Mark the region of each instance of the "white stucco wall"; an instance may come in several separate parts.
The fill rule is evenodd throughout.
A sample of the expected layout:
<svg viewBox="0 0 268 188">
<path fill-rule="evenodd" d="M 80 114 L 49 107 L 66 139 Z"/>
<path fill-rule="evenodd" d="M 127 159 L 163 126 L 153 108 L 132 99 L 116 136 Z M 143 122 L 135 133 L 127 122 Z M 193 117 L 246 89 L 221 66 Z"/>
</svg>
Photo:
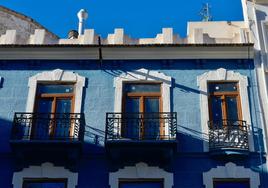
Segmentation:
<svg viewBox="0 0 268 188">
<path fill-rule="evenodd" d="M 268 129 L 268 103 L 267 78 L 268 71 L 267 67 L 268 63 L 267 59 L 268 47 L 268 0 L 266 4 L 258 4 L 264 1 L 255 1 L 255 3 L 251 1 L 246 0 L 242 0 L 244 16 L 249 16 L 244 18 L 248 23 L 249 27 L 252 33 L 254 44 L 254 49 L 255 53 L 254 58 L 255 68 L 257 75 L 257 81 L 259 93 L 255 94 L 260 98 L 260 105 L 259 114 L 261 118 L 262 128 L 264 133 L 263 135 L 266 147 L 265 147 L 267 152 L 267 147 L 268 143 L 267 139 Z"/>
</svg>

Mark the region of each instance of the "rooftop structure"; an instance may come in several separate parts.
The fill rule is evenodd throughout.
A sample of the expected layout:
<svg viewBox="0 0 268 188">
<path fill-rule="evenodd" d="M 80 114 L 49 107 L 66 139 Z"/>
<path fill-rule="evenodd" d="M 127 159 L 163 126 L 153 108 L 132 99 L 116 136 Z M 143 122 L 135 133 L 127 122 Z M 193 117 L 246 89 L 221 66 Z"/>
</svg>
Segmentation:
<svg viewBox="0 0 268 188">
<path fill-rule="evenodd" d="M 229 22 L 223 21 L 219 22 L 188 22 L 187 37 L 183 38 L 173 32 L 173 28 L 163 28 L 161 33 L 157 34 L 155 38 L 132 38 L 125 33 L 124 29 L 120 28 L 115 28 L 114 33 L 108 34 L 107 38 L 102 38 L 101 41 L 102 44 L 116 44 L 120 45 L 125 44 L 131 45 L 156 44 L 221 44 L 225 43 L 229 44 L 238 43 L 250 43 L 252 42 L 249 30 L 246 26 L 244 22 Z M 68 39 L 63 39 L 53 38 L 43 29 L 37 29 L 31 33 L 28 39 L 23 41 L 19 40 L 18 34 L 19 32 L 15 30 L 7 30 L 6 33 L 0 36 L 0 44 L 82 44 L 91 45 L 98 44 L 98 35 L 94 29 L 85 29 L 83 34 L 79 35 L 78 38 Z"/>
</svg>

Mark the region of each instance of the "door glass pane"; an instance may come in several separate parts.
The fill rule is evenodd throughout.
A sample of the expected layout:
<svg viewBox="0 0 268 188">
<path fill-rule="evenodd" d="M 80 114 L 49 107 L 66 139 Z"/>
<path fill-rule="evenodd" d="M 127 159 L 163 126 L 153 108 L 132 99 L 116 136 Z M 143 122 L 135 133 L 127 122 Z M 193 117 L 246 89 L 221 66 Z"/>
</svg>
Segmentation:
<svg viewBox="0 0 268 188">
<path fill-rule="evenodd" d="M 144 124 L 144 138 L 149 139 L 155 139 L 159 137 L 160 133 L 160 129 L 159 114 L 159 99 L 157 98 L 145 98 L 145 105 Z"/>
<path fill-rule="evenodd" d="M 74 87 L 73 85 L 59 85 L 55 84 L 50 85 L 46 84 L 38 84 L 38 94 L 44 94 L 42 93 L 52 94 L 56 94 L 69 93 L 73 93 Z"/>
<path fill-rule="evenodd" d="M 52 107 L 53 98 L 42 98 L 44 99 L 40 99 L 38 102 L 38 107 L 37 112 L 40 113 L 51 113 Z"/>
<path fill-rule="evenodd" d="M 227 119 L 231 121 L 234 121 L 234 123 L 237 119 L 238 121 L 238 113 L 237 102 L 237 98 L 235 97 L 226 97 L 227 109 Z"/>
<path fill-rule="evenodd" d="M 70 113 L 71 111 L 71 106 L 72 102 L 71 104 L 72 100 L 70 99 L 57 99 L 56 109 L 56 113 Z"/>
<path fill-rule="evenodd" d="M 141 124 L 142 123 L 141 118 L 141 114 L 139 114 L 140 104 L 140 99 L 138 98 L 127 98 L 126 101 L 125 110 L 126 114 L 125 112 L 123 119 L 124 120 L 123 124 L 123 128 L 122 132 L 124 133 L 124 137 L 129 138 L 135 139 L 139 139 Z"/>
<path fill-rule="evenodd" d="M 140 99 L 138 98 L 127 98 L 126 101 L 125 112 L 130 113 L 138 113 L 140 110 Z"/>
<path fill-rule="evenodd" d="M 66 187 L 64 182 L 29 182 L 28 184 L 27 182 L 25 188 L 64 188 Z"/>
<path fill-rule="evenodd" d="M 162 182 L 123 182 L 125 183 L 120 183 L 120 188 L 162 188 Z"/>
<path fill-rule="evenodd" d="M 212 92 L 233 92 L 237 91 L 238 87 L 237 89 L 237 83 L 235 82 L 228 82 L 224 83 L 210 83 L 209 86 L 209 90 L 210 94 Z"/>
<path fill-rule="evenodd" d="M 145 112 L 148 113 L 159 113 L 159 99 L 157 98 L 145 98 Z"/>
<path fill-rule="evenodd" d="M 211 97 L 211 111 L 213 122 L 213 124 L 217 126 L 221 126 L 222 124 L 222 118 L 223 120 L 222 111 L 222 99 L 220 97 L 216 97 L 215 96 Z"/>
<path fill-rule="evenodd" d="M 124 86 L 124 92 L 138 93 L 143 92 L 160 92 L 160 89 L 161 85 L 159 84 L 140 84 L 130 83 L 126 83 Z"/>
<path fill-rule="evenodd" d="M 216 183 L 215 181 L 214 186 L 214 188 L 249 188 L 249 183 L 246 181 L 242 182 L 244 181 L 239 182 L 239 181 L 237 182 L 233 181 L 235 182 L 230 182 L 230 181 L 228 182 L 218 182 Z"/>
<path fill-rule="evenodd" d="M 69 138 L 70 135 L 71 119 L 70 115 L 71 109 L 72 100 L 70 99 L 57 99 L 56 101 L 56 105 L 55 124 L 55 132 L 54 134 L 57 139 L 64 139 Z"/>
<path fill-rule="evenodd" d="M 53 98 L 46 98 L 44 99 L 39 99 L 37 107 L 37 112 L 36 117 L 34 123 L 34 134 L 32 134 L 32 138 L 37 139 L 49 139 L 49 136 L 52 129 L 53 123 L 51 120 L 51 113 L 50 115 L 52 108 Z"/>
</svg>

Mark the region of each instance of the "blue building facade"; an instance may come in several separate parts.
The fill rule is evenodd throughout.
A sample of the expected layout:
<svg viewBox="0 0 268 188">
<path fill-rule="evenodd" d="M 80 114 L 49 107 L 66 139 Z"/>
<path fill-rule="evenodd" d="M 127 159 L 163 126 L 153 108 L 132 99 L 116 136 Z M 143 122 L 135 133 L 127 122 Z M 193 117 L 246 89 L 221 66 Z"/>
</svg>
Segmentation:
<svg viewBox="0 0 268 188">
<path fill-rule="evenodd" d="M 215 44 L 217 45 L 178 45 L 102 46 L 103 59 L 90 54 L 98 53 L 99 46 L 75 46 L 62 47 L 57 45 L 44 47 L 14 46 L 2 46 L 4 53 L 25 51 L 25 53 L 4 58 L 0 62 L 1 85 L 0 90 L 0 131 L 0 185 L 6 188 L 30 187 L 105 188 L 145 187 L 180 188 L 203 188 L 240 187 L 247 188 L 268 187 L 267 180 L 263 128 L 260 118 L 260 109 L 254 64 L 251 44 L 233 45 Z M 81 54 L 81 59 L 71 57 L 74 53 Z M 232 51 L 239 51 L 239 54 L 232 55 Z M 46 52 L 46 58 L 41 54 Z M 212 51 L 215 55 L 210 55 Z"/>
</svg>

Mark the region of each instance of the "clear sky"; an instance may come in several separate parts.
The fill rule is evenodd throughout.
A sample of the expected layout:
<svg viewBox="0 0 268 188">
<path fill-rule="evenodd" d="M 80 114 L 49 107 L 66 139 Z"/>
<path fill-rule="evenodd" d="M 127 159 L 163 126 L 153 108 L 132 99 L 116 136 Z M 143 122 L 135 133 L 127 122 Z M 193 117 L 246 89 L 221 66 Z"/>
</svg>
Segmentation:
<svg viewBox="0 0 268 188">
<path fill-rule="evenodd" d="M 229 21 L 239 21 L 243 20 L 241 0 L 0 0 L 0 4 L 6 7 L 31 17 L 51 31 L 61 37 L 66 38 L 68 31 L 72 29 L 77 29 L 78 22 L 77 13 L 81 8 L 87 9 L 89 16 L 86 24 L 86 28 L 93 28 L 103 37 L 107 37 L 107 34 L 113 32 L 114 28 L 124 28 L 126 33 L 135 38 L 146 37 L 153 37 L 158 33 L 160 33 L 162 27 L 173 27 L 175 32 L 182 36 L 186 36 L 187 28 L 187 21 L 200 21 L 201 19 L 199 13 L 202 7 L 203 3 L 210 2 L 213 20 L 218 21 L 226 20 Z"/>
</svg>

